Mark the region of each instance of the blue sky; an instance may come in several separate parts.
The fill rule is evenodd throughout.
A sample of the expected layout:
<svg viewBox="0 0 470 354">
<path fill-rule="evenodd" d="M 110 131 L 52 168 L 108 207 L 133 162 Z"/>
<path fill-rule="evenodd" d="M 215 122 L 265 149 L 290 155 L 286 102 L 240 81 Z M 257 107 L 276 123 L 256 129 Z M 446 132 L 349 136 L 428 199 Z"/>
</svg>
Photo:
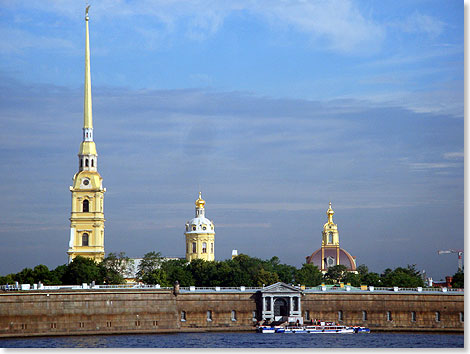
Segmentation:
<svg viewBox="0 0 470 354">
<path fill-rule="evenodd" d="M 93 91 L 94 134 L 99 156 L 99 170 L 105 181 L 106 252 L 124 252 L 136 258 L 153 249 L 169 256 L 184 256 L 184 223 L 192 217 L 199 188 L 206 201 L 207 216 L 216 224 L 216 259 L 229 259 L 232 249 L 266 259 L 276 254 L 283 262 L 298 266 L 321 244 L 321 233 L 329 200 L 333 203 L 342 246 L 373 272 L 414 263 L 437 280 L 456 271 L 457 255 L 437 255 L 437 249 L 464 248 L 464 27 L 462 2 L 454 1 L 175 1 L 90 1 L 91 68 Z M 0 274 L 13 272 L 42 263 L 52 267 L 66 262 L 70 208 L 69 184 L 78 166 L 76 154 L 81 140 L 84 64 L 84 1 L 3 1 L 0 16 L 0 86 L 0 167 L 2 174 L 0 236 Z"/>
</svg>

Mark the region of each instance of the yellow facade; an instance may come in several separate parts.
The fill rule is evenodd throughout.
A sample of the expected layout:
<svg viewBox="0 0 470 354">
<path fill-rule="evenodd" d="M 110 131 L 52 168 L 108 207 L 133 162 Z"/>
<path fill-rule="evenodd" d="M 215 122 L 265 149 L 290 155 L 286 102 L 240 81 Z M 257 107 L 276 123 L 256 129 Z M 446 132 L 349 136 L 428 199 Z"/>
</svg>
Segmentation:
<svg viewBox="0 0 470 354">
<path fill-rule="evenodd" d="M 102 184 L 102 178 L 97 170 L 97 155 L 96 148 L 93 138 L 91 92 L 90 57 L 89 52 L 88 8 L 87 6 L 85 21 L 86 21 L 85 71 L 84 117 L 83 136 L 83 140 L 80 146 L 78 155 L 79 161 L 79 172 L 74 175 L 73 180 L 73 186 L 69 187 L 72 194 L 72 201 L 70 223 L 71 221 L 70 232 L 69 247 L 67 251 L 69 262 L 77 256 L 81 256 L 90 258 L 96 261 L 101 261 L 104 257 L 105 253 L 104 248 L 104 194 L 106 191 Z"/>
<path fill-rule="evenodd" d="M 185 234 L 186 246 L 186 258 L 189 262 L 194 259 L 202 259 L 208 261 L 213 261 L 215 254 L 215 234 L 213 222 L 205 217 L 205 202 L 202 198 L 199 192 L 199 197 L 196 201 L 196 213 L 195 217 L 186 223 L 186 230 Z"/>
<path fill-rule="evenodd" d="M 326 260 L 325 255 L 325 248 L 333 248 L 336 252 L 336 256 L 334 262 L 336 263 L 333 265 L 339 265 L 339 261 L 340 259 L 339 254 L 340 250 L 339 243 L 339 236 L 337 224 L 336 225 L 333 221 L 334 210 L 333 212 L 330 201 L 329 206 L 326 212 L 328 220 L 324 225 L 322 235 L 322 265 L 321 269 L 325 269 L 329 266 L 333 266 L 331 264 L 329 265 L 325 264 Z"/>
</svg>

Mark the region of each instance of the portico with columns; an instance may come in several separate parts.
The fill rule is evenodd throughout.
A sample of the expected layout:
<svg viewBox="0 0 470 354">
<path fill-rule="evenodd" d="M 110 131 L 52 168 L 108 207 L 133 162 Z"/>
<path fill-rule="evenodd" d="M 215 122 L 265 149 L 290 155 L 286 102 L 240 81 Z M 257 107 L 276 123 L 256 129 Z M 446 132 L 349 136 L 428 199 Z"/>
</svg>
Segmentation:
<svg viewBox="0 0 470 354">
<path fill-rule="evenodd" d="M 303 319 L 301 313 L 301 303 L 302 291 L 296 287 L 288 285 L 282 282 L 278 282 L 260 290 L 261 312 L 262 322 L 266 321 L 271 322 L 275 321 L 286 322 L 303 323 Z"/>
</svg>

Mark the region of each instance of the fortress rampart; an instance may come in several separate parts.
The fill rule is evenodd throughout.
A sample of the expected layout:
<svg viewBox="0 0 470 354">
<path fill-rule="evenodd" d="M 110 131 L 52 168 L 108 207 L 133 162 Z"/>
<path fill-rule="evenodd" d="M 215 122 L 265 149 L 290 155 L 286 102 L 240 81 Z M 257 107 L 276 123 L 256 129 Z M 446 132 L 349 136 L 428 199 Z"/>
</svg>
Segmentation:
<svg viewBox="0 0 470 354">
<path fill-rule="evenodd" d="M 206 288 L 188 290 L 182 289 L 175 295 L 172 289 L 124 289 L 42 290 L 7 292 L 0 293 L 0 337 L 102 334 L 157 333 L 188 331 L 252 331 L 260 318 L 260 292 L 254 289 L 224 289 Z M 373 331 L 419 331 L 464 332 L 464 292 L 373 291 L 319 291 L 305 290 L 301 298 L 301 312 L 304 319 L 316 319 L 354 325 L 366 325 Z"/>
</svg>

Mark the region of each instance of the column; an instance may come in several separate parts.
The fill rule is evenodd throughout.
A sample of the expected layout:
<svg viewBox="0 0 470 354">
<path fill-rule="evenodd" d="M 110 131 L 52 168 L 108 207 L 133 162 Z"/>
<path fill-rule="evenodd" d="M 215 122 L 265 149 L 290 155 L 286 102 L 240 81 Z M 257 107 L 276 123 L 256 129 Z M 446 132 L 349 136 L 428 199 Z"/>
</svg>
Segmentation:
<svg viewBox="0 0 470 354">
<path fill-rule="evenodd" d="M 289 296 L 289 316 L 292 316 L 294 310 L 293 305 L 293 297 L 291 296 Z"/>
</svg>

